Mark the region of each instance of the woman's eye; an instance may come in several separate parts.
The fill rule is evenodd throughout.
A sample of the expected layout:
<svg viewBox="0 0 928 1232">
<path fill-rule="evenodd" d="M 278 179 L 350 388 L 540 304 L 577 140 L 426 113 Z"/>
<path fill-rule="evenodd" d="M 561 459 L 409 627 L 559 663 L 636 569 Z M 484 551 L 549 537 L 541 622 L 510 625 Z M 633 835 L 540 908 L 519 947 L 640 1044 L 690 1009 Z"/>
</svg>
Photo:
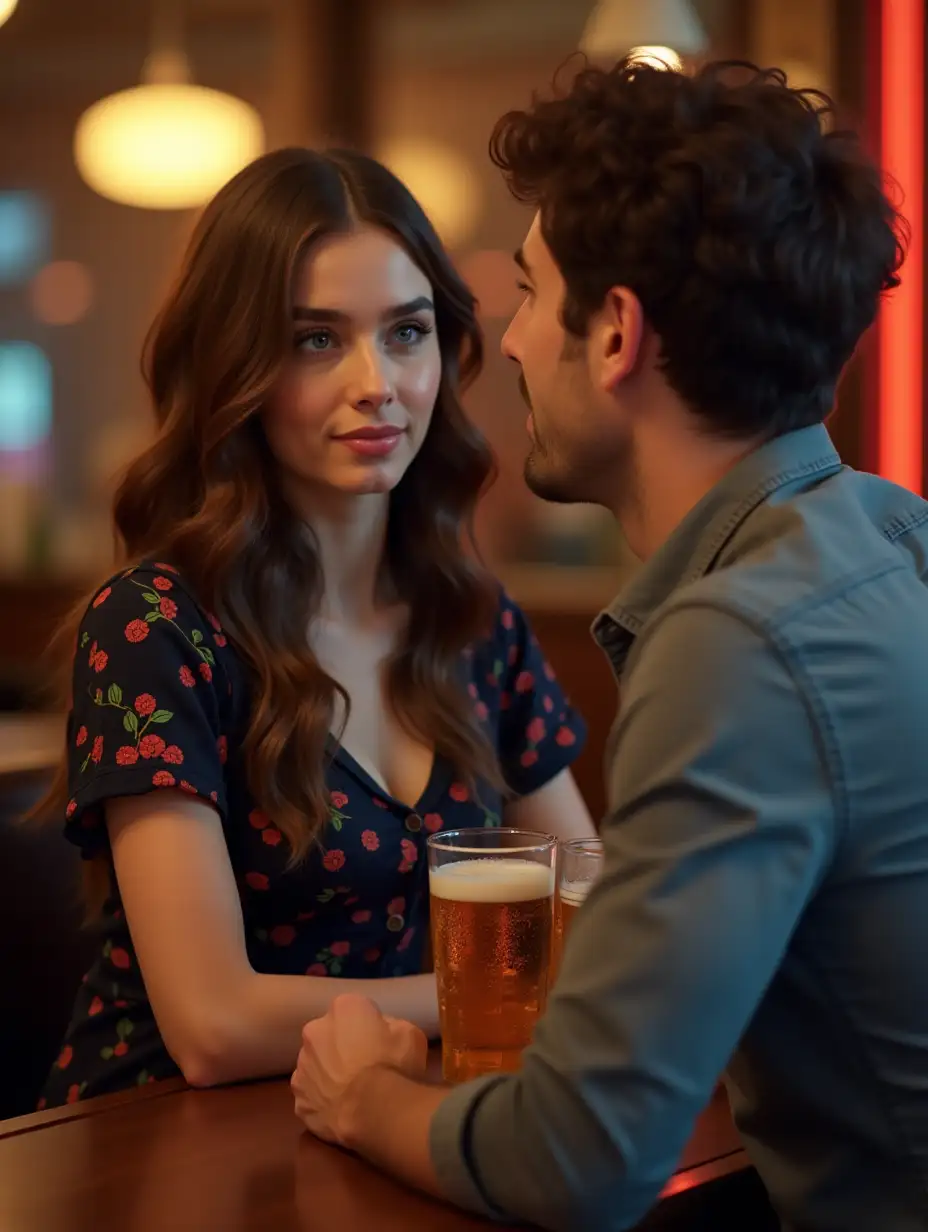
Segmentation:
<svg viewBox="0 0 928 1232">
<path fill-rule="evenodd" d="M 333 341 L 333 336 L 329 330 L 314 330 L 300 336 L 297 340 L 297 345 L 299 349 L 315 353 L 323 352 L 329 349 Z"/>
<path fill-rule="evenodd" d="M 397 326 L 394 332 L 394 336 L 397 342 L 404 346 L 411 346 L 421 341 L 426 335 L 430 333 L 431 329 L 419 323 L 409 322 Z"/>
</svg>

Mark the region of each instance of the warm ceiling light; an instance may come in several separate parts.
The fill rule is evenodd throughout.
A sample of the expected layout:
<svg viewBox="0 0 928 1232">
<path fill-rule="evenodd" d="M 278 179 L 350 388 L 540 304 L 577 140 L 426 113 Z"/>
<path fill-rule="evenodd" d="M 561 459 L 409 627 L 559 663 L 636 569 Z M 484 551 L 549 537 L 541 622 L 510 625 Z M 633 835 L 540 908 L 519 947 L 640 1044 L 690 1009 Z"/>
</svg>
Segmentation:
<svg viewBox="0 0 928 1232">
<path fill-rule="evenodd" d="M 677 56 L 696 55 L 705 49 L 707 40 L 703 29 L 687 0 L 599 0 L 593 8 L 581 38 L 580 49 L 592 59 L 615 60 L 627 54 L 633 49 L 650 51 L 667 49 Z"/>
<path fill-rule="evenodd" d="M 122 204 L 151 209 L 178 209 L 195 207 L 204 203 L 239 170 L 264 150 L 264 131 L 256 109 L 237 97 L 190 83 L 189 63 L 179 45 L 179 35 L 173 33 L 157 41 L 143 71 L 142 84 L 103 98 L 89 108 L 79 119 L 74 141 L 74 159 L 83 178 L 99 195 Z"/>
<path fill-rule="evenodd" d="M 18 4 L 18 0 L 0 0 L 0 26 L 2 26 L 12 15 Z"/>
<path fill-rule="evenodd" d="M 632 48 L 629 54 L 629 58 L 634 61 L 654 68 L 680 72 L 684 66 L 680 56 L 672 48 L 664 46 L 638 46 Z"/>
</svg>

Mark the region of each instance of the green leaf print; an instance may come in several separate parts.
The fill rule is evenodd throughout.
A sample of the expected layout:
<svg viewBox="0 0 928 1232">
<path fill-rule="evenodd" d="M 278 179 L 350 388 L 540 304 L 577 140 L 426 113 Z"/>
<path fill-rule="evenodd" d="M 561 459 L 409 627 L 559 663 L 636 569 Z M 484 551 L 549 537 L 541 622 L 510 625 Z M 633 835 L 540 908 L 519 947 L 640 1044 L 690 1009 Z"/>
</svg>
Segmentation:
<svg viewBox="0 0 928 1232">
<path fill-rule="evenodd" d="M 203 647 L 200 651 L 201 655 L 211 666 L 215 666 L 215 658 L 212 651 L 207 647 Z"/>
<path fill-rule="evenodd" d="M 342 971 L 342 963 L 336 959 L 330 962 L 329 969 L 332 975 L 340 975 Z"/>
<path fill-rule="evenodd" d="M 341 831 L 343 824 L 343 816 L 333 809 L 330 812 L 330 824 L 334 830 Z"/>
<path fill-rule="evenodd" d="M 120 686 L 114 683 L 110 685 L 107 691 L 107 700 L 112 705 L 119 706 L 122 702 L 123 694 Z"/>
<path fill-rule="evenodd" d="M 329 888 L 317 895 L 317 901 L 321 903 L 326 903 L 332 900 L 335 896 L 335 892 L 333 889 Z"/>
<path fill-rule="evenodd" d="M 86 631 L 82 634 L 80 644 L 81 648 L 85 648 L 90 639 L 89 635 Z"/>
<path fill-rule="evenodd" d="M 153 592 L 143 592 L 143 598 L 150 603 L 155 604 L 160 603 L 160 596 Z"/>
<path fill-rule="evenodd" d="M 138 719 L 136 715 L 133 711 L 126 710 L 123 719 L 123 724 L 126 731 L 132 734 L 137 734 L 138 730 Z"/>
<path fill-rule="evenodd" d="M 148 1071 L 143 1069 L 138 1074 L 136 1081 L 139 1086 L 147 1084 L 149 1077 Z"/>
<path fill-rule="evenodd" d="M 191 633 L 191 640 L 195 646 L 199 646 L 203 639 L 203 635 L 201 631 L 197 630 L 193 630 Z"/>
<path fill-rule="evenodd" d="M 493 675 L 499 680 L 502 676 L 504 666 L 501 660 L 496 660 L 493 665 Z"/>
<path fill-rule="evenodd" d="M 161 709 L 159 709 L 152 714 L 150 720 L 151 723 L 163 724 L 169 722 L 173 717 L 173 712 Z"/>
<path fill-rule="evenodd" d="M 100 1055 L 102 1059 L 107 1060 L 111 1059 L 114 1055 L 114 1051 L 113 1047 L 107 1046 L 101 1049 Z"/>
<path fill-rule="evenodd" d="M 134 1025 L 130 1019 L 124 1018 L 119 1021 L 116 1026 L 117 1034 L 121 1040 L 125 1039 L 133 1032 Z"/>
<path fill-rule="evenodd" d="M 162 618 L 161 613 L 157 611 L 149 611 L 144 618 L 147 623 L 151 624 Z"/>
</svg>

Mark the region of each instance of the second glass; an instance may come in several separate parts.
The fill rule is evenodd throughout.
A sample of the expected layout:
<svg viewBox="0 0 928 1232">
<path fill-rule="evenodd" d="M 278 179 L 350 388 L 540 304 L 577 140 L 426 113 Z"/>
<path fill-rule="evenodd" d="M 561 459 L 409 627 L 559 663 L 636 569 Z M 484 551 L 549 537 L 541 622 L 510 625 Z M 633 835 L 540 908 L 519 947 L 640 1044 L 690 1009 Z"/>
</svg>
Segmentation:
<svg viewBox="0 0 928 1232">
<path fill-rule="evenodd" d="M 516 1070 L 546 1001 L 550 965 L 556 849 L 556 840 L 531 832 L 508 829 L 473 829 L 439 833 L 428 839 L 433 955 L 438 988 L 444 1080 L 457 1084 L 483 1074 Z"/>
<path fill-rule="evenodd" d="M 561 844 L 558 856 L 558 889 L 552 957 L 551 985 L 555 981 L 561 965 L 565 940 L 577 911 L 584 901 L 591 887 L 601 874 L 603 861 L 603 851 L 602 840 L 598 838 L 584 838 Z"/>
</svg>

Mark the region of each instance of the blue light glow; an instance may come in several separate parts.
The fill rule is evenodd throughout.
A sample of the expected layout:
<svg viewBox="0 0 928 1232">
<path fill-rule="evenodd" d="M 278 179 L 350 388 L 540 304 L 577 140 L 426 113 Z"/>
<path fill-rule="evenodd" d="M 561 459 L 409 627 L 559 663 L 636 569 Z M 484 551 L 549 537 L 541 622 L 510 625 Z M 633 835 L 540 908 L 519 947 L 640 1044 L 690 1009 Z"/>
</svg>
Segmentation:
<svg viewBox="0 0 928 1232">
<path fill-rule="evenodd" d="M 46 354 L 38 347 L 28 342 L 0 342 L 0 452 L 23 451 L 37 447 L 50 436 L 52 428 L 53 384 L 51 365 Z"/>
</svg>

